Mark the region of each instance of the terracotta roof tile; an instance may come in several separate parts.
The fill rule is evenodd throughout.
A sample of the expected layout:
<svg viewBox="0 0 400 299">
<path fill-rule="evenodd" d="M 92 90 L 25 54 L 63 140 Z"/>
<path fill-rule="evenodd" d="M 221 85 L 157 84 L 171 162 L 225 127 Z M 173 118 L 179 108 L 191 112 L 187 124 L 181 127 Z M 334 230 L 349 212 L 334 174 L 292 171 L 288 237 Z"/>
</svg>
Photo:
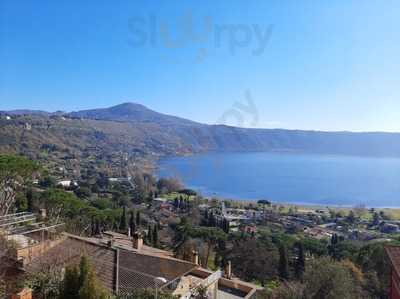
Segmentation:
<svg viewBox="0 0 400 299">
<path fill-rule="evenodd" d="M 385 249 L 389 258 L 391 262 L 393 267 L 399 276 L 400 276 L 400 246 L 388 245 L 387 246 L 386 244 Z"/>
</svg>

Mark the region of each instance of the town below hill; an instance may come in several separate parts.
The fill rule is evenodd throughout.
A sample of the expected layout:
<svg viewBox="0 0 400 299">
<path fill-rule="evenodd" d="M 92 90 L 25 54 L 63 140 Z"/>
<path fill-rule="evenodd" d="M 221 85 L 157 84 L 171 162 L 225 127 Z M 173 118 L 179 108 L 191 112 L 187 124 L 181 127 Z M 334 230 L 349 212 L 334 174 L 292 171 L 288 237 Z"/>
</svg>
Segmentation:
<svg viewBox="0 0 400 299">
<path fill-rule="evenodd" d="M 391 276 L 400 265 L 394 257 L 400 252 L 399 222 L 385 210 L 366 209 L 362 206 L 346 209 L 288 207 L 264 200 L 253 202 L 222 201 L 214 198 L 206 198 L 183 186 L 178 180 L 171 178 L 154 178 L 150 173 L 134 172 L 128 177 L 111 177 L 105 172 L 90 171 L 82 173 L 79 180 L 62 180 L 44 165 L 20 156 L 0 155 L 0 185 L 4 187 L 0 193 L 0 259 L 0 295 L 12 293 L 35 298 L 89 298 L 85 294 L 95 294 L 95 298 L 190 298 L 203 299 L 276 298 L 389 298 Z M 75 295 L 70 297 L 70 289 Z"/>
</svg>

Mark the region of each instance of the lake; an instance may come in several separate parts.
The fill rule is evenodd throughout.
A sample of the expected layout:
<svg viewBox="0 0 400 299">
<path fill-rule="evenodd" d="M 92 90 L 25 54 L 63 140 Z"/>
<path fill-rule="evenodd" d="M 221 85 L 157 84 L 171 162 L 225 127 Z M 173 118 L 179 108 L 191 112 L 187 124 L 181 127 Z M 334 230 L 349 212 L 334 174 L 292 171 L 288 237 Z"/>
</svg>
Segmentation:
<svg viewBox="0 0 400 299">
<path fill-rule="evenodd" d="M 198 191 L 203 195 L 232 199 L 247 199 L 251 200 L 268 199 L 277 202 L 299 204 L 349 206 L 364 204 L 369 207 L 400 207 L 400 158 L 383 158 L 303 154 L 275 153 L 209 153 L 183 157 L 175 157 L 159 160 L 158 176 L 167 177 L 178 176 L 185 185 Z"/>
</svg>

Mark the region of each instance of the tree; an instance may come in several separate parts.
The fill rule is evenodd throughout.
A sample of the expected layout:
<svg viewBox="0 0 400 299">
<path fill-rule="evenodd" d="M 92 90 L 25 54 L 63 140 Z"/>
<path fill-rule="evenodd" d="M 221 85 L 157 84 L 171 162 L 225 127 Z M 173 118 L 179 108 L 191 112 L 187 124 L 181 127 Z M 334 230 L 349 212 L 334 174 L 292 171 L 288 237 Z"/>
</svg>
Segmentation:
<svg viewBox="0 0 400 299">
<path fill-rule="evenodd" d="M 372 225 L 375 226 L 379 225 L 380 221 L 380 217 L 378 213 L 376 212 L 373 213 L 373 218 Z"/>
<path fill-rule="evenodd" d="M 304 249 L 312 255 L 315 256 L 320 257 L 328 254 L 327 245 L 328 245 L 328 241 L 324 239 L 320 240 L 315 239 L 311 238 L 304 238 L 302 241 Z"/>
<path fill-rule="evenodd" d="M 78 280 L 79 284 L 79 288 L 81 288 L 83 285 L 88 276 L 89 271 L 91 266 L 90 266 L 88 258 L 86 256 L 82 256 L 80 261 L 79 268 L 79 276 Z"/>
<path fill-rule="evenodd" d="M 225 217 L 222 222 L 222 229 L 223 229 L 225 233 L 229 234 L 230 228 L 230 224 L 229 222 Z"/>
<path fill-rule="evenodd" d="M 39 186 L 43 187 L 44 188 L 52 188 L 56 187 L 57 183 L 56 179 L 54 177 L 47 175 L 39 180 Z"/>
<path fill-rule="evenodd" d="M 289 271 L 288 258 L 287 251 L 285 245 L 281 244 L 279 248 L 279 270 L 278 268 L 279 273 L 279 277 L 284 280 L 288 280 L 289 278 Z"/>
<path fill-rule="evenodd" d="M 12 209 L 15 202 L 15 198 L 17 193 L 25 188 L 27 183 L 32 179 L 35 173 L 39 170 L 39 166 L 34 162 L 23 157 L 10 155 L 0 155 L 0 216 L 5 215 L 9 213 L 10 209 Z"/>
<path fill-rule="evenodd" d="M 174 206 L 177 210 L 179 207 L 179 201 L 178 197 L 175 197 L 174 200 Z"/>
<path fill-rule="evenodd" d="M 148 225 L 147 240 L 148 244 L 152 244 L 153 242 L 152 228 L 150 224 Z"/>
<path fill-rule="evenodd" d="M 34 209 L 33 198 L 33 191 L 31 187 L 30 189 L 28 189 L 26 194 L 27 202 L 27 211 L 32 213 Z"/>
<path fill-rule="evenodd" d="M 207 267 L 211 251 L 213 250 L 220 240 L 226 240 L 226 235 L 220 228 L 210 227 L 198 227 L 200 228 L 191 229 L 190 234 L 193 238 L 199 238 L 203 239 L 206 243 L 207 245 L 207 249 L 204 264 L 205 267 Z"/>
<path fill-rule="evenodd" d="M 85 199 L 90 198 L 91 194 L 91 190 L 87 187 L 82 186 L 82 187 L 77 188 L 74 192 L 78 198 Z"/>
<path fill-rule="evenodd" d="M 131 235 L 132 235 L 136 232 L 136 228 L 135 215 L 134 211 L 130 211 L 129 228 L 130 226 Z"/>
<path fill-rule="evenodd" d="M 152 242 L 154 247 L 158 247 L 158 225 L 156 225 L 158 224 L 154 225 L 153 229 L 153 233 L 152 238 L 153 236 L 153 242 Z"/>
<path fill-rule="evenodd" d="M 355 214 L 353 210 L 350 210 L 350 211 L 346 219 L 350 224 L 354 224 L 356 220 L 356 218 Z"/>
<path fill-rule="evenodd" d="M 248 281 L 259 281 L 263 285 L 265 285 L 266 281 L 275 279 L 277 274 L 278 258 L 278 254 L 276 249 L 274 246 L 270 246 L 254 238 L 241 238 L 239 237 L 233 241 L 233 246 L 226 252 L 221 252 L 218 247 L 217 254 L 223 257 L 222 263 L 226 260 L 230 260 L 232 263 L 232 269 L 233 273 L 242 279 Z M 225 244 L 219 243 L 223 246 Z"/>
<path fill-rule="evenodd" d="M 180 251 L 183 247 L 190 237 L 192 229 L 192 228 L 186 217 L 182 217 L 181 219 L 180 217 L 180 223 L 174 226 L 174 231 L 175 233 L 173 239 L 174 252 L 176 253 Z"/>
<path fill-rule="evenodd" d="M 257 203 L 262 205 L 263 207 L 263 215 L 264 219 L 266 217 L 265 208 L 266 206 L 270 206 L 271 204 L 271 202 L 267 200 L 259 200 Z"/>
<path fill-rule="evenodd" d="M 325 257 L 322 258 L 311 260 L 307 264 L 303 279 L 305 286 L 305 294 L 304 298 L 317 298 L 332 299 L 341 298 L 345 299 L 358 298 L 365 298 L 356 292 L 358 291 L 357 281 L 355 281 L 348 267 L 339 262 L 335 262 L 329 258 Z"/>
<path fill-rule="evenodd" d="M 108 293 L 98 280 L 94 269 L 92 265 L 89 261 L 87 257 L 82 256 L 80 261 L 79 268 L 75 266 L 68 266 L 66 270 L 63 282 L 61 288 L 61 299 L 106 299 L 110 298 Z"/>
<path fill-rule="evenodd" d="M 65 271 L 65 274 L 62 286 L 61 299 L 79 299 L 79 291 L 80 287 L 79 278 L 79 272 L 77 267 L 75 266 L 68 266 Z"/>
<path fill-rule="evenodd" d="M 359 249 L 356 256 L 355 260 L 357 264 L 362 270 L 366 277 L 367 282 L 365 283 L 368 290 L 369 288 L 371 293 L 375 293 L 377 298 L 387 298 L 387 292 L 390 288 L 390 268 L 391 270 L 390 262 L 385 250 L 386 243 L 377 243 L 369 244 Z"/>
<path fill-rule="evenodd" d="M 140 226 L 141 220 L 140 215 L 141 217 L 140 212 L 141 211 L 137 211 L 136 216 L 136 225 L 139 226 Z"/>
<path fill-rule="evenodd" d="M 99 282 L 93 269 L 89 269 L 88 274 L 87 272 L 86 278 L 83 282 L 83 284 L 79 292 L 79 299 L 108 299 L 109 297 L 105 289 L 103 288 Z"/>
<path fill-rule="evenodd" d="M 303 244 L 302 242 L 298 242 L 296 245 L 297 249 L 297 257 L 295 263 L 295 275 L 297 279 L 301 280 L 305 269 L 305 261 Z"/>
<path fill-rule="evenodd" d="M 283 281 L 285 282 L 280 282 L 278 286 L 273 288 L 272 290 L 268 288 L 265 289 L 260 291 L 256 293 L 255 299 L 305 299 L 304 294 L 304 285 L 298 282 L 291 282 Z"/>
<path fill-rule="evenodd" d="M 123 209 L 122 214 L 120 220 L 120 226 L 119 224 L 120 231 L 125 232 L 126 232 L 127 228 L 127 219 L 126 210 L 126 206 L 123 206 Z"/>
<path fill-rule="evenodd" d="M 0 234 L 0 298 L 6 298 L 6 290 L 8 286 L 8 282 L 5 280 L 8 269 L 13 266 L 14 263 L 8 258 L 15 250 L 15 249 L 13 245 L 16 245 L 9 241 L 8 241 L 6 237 L 2 234 Z"/>
<path fill-rule="evenodd" d="M 183 186 L 182 184 L 179 180 L 178 178 L 160 178 L 157 183 L 157 187 L 160 193 L 165 193 L 178 192 L 180 189 L 181 191 Z"/>
</svg>

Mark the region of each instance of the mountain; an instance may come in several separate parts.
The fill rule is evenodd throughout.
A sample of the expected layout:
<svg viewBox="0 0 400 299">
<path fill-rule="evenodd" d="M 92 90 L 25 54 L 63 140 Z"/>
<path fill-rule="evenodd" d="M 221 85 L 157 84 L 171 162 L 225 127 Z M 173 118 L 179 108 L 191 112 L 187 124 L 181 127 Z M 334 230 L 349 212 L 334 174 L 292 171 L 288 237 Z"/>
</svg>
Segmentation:
<svg viewBox="0 0 400 299">
<path fill-rule="evenodd" d="M 128 121 L 133 122 L 152 122 L 160 124 L 177 125 L 194 125 L 197 123 L 181 118 L 177 117 L 159 113 L 149 109 L 141 104 L 133 103 L 124 103 L 119 105 L 108 108 L 85 110 L 69 113 L 69 116 L 73 117 L 82 118 L 101 120 L 121 121 L 124 122 Z"/>
<path fill-rule="evenodd" d="M 126 103 L 109 108 L 89 110 L 70 113 L 70 116 L 96 120 L 102 120 L 138 123 L 150 123 L 158 126 L 159 130 L 165 134 L 180 138 L 180 143 L 194 151 L 276 151 L 307 152 L 333 154 L 368 155 L 381 156 L 400 156 L 400 134 L 392 133 L 366 133 L 309 131 L 274 129 L 249 129 L 220 125 L 205 125 L 188 120 L 155 112 L 142 105 L 133 103 Z"/>
<path fill-rule="evenodd" d="M 162 114 L 149 109 L 142 105 L 133 103 L 125 103 L 109 108 L 87 110 L 68 113 L 62 115 L 51 113 L 47 114 L 37 113 L 18 115 L 10 120 L 0 118 L 0 151 L 10 151 L 34 154 L 40 153 L 44 149 L 56 147 L 70 153 L 81 155 L 90 149 L 98 154 L 105 155 L 119 151 L 123 152 L 162 155 L 170 155 L 202 152 L 209 151 L 279 151 L 305 153 L 311 153 L 371 156 L 400 156 L 400 133 L 379 133 L 325 132 L 276 129 L 250 129 L 219 125 L 208 125 L 198 123 L 178 117 Z"/>
</svg>

